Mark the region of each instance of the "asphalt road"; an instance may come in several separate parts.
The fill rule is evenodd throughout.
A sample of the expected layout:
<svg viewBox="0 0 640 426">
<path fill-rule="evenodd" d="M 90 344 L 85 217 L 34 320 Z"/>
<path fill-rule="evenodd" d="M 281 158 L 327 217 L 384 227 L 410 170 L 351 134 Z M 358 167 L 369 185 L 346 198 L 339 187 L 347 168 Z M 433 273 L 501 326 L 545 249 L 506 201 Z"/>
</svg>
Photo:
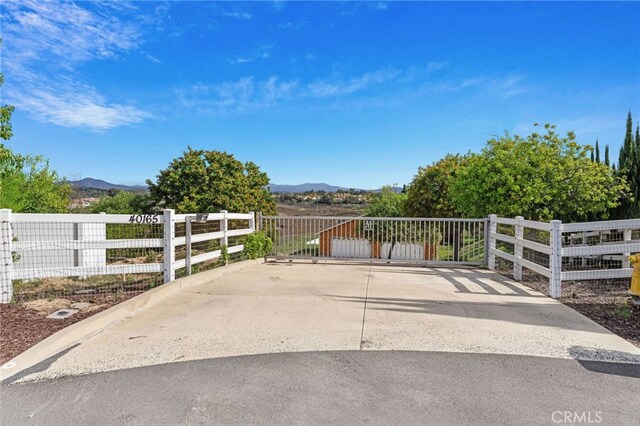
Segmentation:
<svg viewBox="0 0 640 426">
<path fill-rule="evenodd" d="M 223 358 L 156 365 L 33 383 L 1 385 L 1 423 L 5 425 L 24 424 L 150 424 L 248 423 L 269 424 L 430 424 L 437 425 L 492 424 L 585 424 L 640 425 L 640 365 L 508 355 L 461 353 L 380 351 L 341 351 L 337 352 L 288 353 Z"/>
</svg>

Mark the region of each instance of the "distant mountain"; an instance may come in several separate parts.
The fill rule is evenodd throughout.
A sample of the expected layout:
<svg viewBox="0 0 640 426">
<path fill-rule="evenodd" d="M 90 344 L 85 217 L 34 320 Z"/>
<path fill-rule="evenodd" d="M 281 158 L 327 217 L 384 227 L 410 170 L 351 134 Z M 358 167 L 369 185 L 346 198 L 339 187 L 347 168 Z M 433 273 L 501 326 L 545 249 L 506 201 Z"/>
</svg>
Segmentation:
<svg viewBox="0 0 640 426">
<path fill-rule="evenodd" d="M 134 192 L 144 192 L 148 189 L 146 185 L 123 185 L 110 183 L 103 180 L 96 179 L 90 178 L 86 178 L 76 181 L 71 181 L 67 182 L 73 187 L 86 188 L 91 188 L 103 190 L 115 189 Z"/>
<path fill-rule="evenodd" d="M 302 183 L 304 184 L 291 185 L 269 184 L 268 186 L 273 193 L 301 193 L 309 191 L 318 191 L 335 192 L 339 190 L 347 190 L 351 188 L 335 186 L 324 183 Z"/>
</svg>

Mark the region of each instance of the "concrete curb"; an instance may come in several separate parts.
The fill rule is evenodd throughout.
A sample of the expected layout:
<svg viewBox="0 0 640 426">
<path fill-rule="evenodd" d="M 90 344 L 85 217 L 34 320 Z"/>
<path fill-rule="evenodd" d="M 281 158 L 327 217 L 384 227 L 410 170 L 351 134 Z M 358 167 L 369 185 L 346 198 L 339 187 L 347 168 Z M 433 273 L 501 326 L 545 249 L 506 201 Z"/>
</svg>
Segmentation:
<svg viewBox="0 0 640 426">
<path fill-rule="evenodd" d="M 244 261 L 176 280 L 152 289 L 90 317 L 69 326 L 53 334 L 6 363 L 0 367 L 0 381 L 3 381 L 99 333 L 107 327 L 128 317 L 135 315 L 142 310 L 184 289 L 194 286 L 207 283 L 245 268 L 249 266 L 264 263 L 263 259 Z"/>
</svg>

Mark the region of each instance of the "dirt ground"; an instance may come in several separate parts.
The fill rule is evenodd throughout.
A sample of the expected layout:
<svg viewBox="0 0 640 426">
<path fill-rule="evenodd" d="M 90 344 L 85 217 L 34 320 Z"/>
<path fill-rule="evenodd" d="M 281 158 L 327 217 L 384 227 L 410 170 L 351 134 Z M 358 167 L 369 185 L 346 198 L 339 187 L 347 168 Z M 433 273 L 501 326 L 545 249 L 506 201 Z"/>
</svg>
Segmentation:
<svg viewBox="0 0 640 426">
<path fill-rule="evenodd" d="M 352 205 L 346 204 L 327 205 L 319 204 L 307 204 L 303 203 L 293 204 L 278 203 L 277 206 L 278 215 L 283 216 L 362 216 L 367 206 L 356 204 Z"/>
<path fill-rule="evenodd" d="M 78 301 L 66 299 L 42 299 L 21 303 L 0 304 L 0 364 L 3 364 L 54 333 L 72 324 L 104 310 L 133 296 L 133 295 L 111 296 L 87 300 L 91 305 L 65 319 L 47 319 L 46 316 L 59 309 L 67 308 Z"/>
<path fill-rule="evenodd" d="M 637 346 L 640 347 L 640 307 L 633 306 L 628 303 L 630 297 L 628 293 L 629 285 L 629 280 L 596 280 L 598 281 L 562 282 L 562 296 L 559 301 L 579 312 L 599 324 Z M 548 280 L 537 276 L 524 277 L 523 284 L 543 293 L 548 294 Z"/>
</svg>

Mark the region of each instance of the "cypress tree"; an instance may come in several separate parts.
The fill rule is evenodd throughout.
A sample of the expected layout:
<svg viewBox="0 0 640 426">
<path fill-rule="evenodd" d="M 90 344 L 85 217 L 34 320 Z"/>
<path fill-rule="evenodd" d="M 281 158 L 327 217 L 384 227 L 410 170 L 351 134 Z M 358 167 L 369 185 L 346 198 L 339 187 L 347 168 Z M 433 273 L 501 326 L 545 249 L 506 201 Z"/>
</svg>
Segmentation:
<svg viewBox="0 0 640 426">
<path fill-rule="evenodd" d="M 613 218 L 620 219 L 625 219 L 637 217 L 640 213 L 640 179 L 637 178 L 638 170 L 638 158 L 640 157 L 636 151 L 636 144 L 633 132 L 633 124 L 631 112 L 629 111 L 627 116 L 625 138 L 619 153 L 617 175 L 627 181 L 631 190 L 631 197 L 624 197 L 620 199 L 620 204 L 613 212 Z"/>
<path fill-rule="evenodd" d="M 591 149 L 590 155 L 591 162 L 595 162 L 594 155 L 594 149 Z"/>
<path fill-rule="evenodd" d="M 640 217 L 640 125 L 636 127 L 635 141 L 633 144 L 633 160 L 631 170 L 630 169 L 631 174 L 630 178 L 631 178 L 630 184 L 631 184 L 634 196 L 634 212 L 633 217 Z"/>
<path fill-rule="evenodd" d="M 600 164 L 600 157 L 599 142 L 597 137 L 595 145 L 595 162 L 599 164 Z"/>
<path fill-rule="evenodd" d="M 609 144 L 605 145 L 604 160 L 604 164 L 609 167 L 610 166 L 609 151 Z"/>
<path fill-rule="evenodd" d="M 631 113 L 629 110 L 627 118 L 625 138 L 619 154 L 618 165 L 621 172 L 624 173 L 625 169 L 628 173 L 630 170 L 633 162 L 634 152 L 634 141 L 632 125 L 633 125 Z"/>
</svg>

